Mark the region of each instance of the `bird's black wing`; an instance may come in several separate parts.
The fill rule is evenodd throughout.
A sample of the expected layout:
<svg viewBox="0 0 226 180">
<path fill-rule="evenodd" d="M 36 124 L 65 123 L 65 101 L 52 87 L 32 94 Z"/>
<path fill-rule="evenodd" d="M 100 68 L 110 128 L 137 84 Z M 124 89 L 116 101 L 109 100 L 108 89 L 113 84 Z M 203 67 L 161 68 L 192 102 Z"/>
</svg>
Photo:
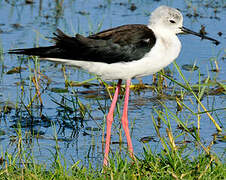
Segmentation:
<svg viewBox="0 0 226 180">
<path fill-rule="evenodd" d="M 140 59 L 148 52 L 149 52 L 156 42 L 156 38 L 152 30 L 145 25 L 137 24 L 127 25 L 121 26 L 114 28 L 86 37 L 78 34 L 74 37 L 68 36 L 58 29 L 56 34 L 54 32 L 55 38 L 54 36 L 55 45 L 47 47 L 43 47 L 26 49 L 17 49 L 9 51 L 9 53 L 18 54 L 33 55 L 46 58 L 58 58 L 75 60 L 92 61 L 110 63 L 108 64 L 119 62 L 127 62 Z"/>
</svg>

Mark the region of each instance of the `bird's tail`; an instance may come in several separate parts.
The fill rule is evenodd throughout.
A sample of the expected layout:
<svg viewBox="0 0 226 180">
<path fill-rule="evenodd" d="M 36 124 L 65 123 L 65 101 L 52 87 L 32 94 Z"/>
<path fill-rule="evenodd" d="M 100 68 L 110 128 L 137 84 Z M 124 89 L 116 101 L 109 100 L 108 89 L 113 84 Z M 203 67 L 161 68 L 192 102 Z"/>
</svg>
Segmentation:
<svg viewBox="0 0 226 180">
<path fill-rule="evenodd" d="M 69 46 L 76 48 L 78 45 L 76 42 L 76 41 L 75 37 L 71 37 L 63 33 L 61 30 L 57 29 L 56 33 L 54 33 L 55 37 L 51 38 L 55 41 L 55 45 L 51 46 L 43 47 L 32 48 L 24 49 L 15 49 L 9 50 L 8 54 L 18 54 L 29 55 L 38 56 L 43 58 L 47 58 L 47 57 L 51 58 L 55 58 L 57 57 L 59 58 L 64 55 L 64 57 L 67 53 L 66 51 L 65 53 L 65 48 Z"/>
</svg>

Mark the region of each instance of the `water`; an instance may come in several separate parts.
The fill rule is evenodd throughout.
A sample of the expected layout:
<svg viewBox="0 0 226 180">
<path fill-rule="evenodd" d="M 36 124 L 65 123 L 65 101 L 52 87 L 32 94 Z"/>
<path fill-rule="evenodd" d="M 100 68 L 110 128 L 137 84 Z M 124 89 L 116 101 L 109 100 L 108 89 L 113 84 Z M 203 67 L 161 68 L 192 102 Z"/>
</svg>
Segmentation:
<svg viewBox="0 0 226 180">
<path fill-rule="evenodd" d="M 56 66 L 49 62 L 40 62 L 40 71 L 52 81 L 47 87 L 47 79 L 43 78 L 41 96 L 44 106 L 41 113 L 48 118 L 40 119 L 40 107 L 33 105 L 32 112 L 32 120 L 23 105 L 28 105 L 35 94 L 35 88 L 31 80 L 35 66 L 33 61 L 21 60 L 15 56 L 11 56 L 7 54 L 8 49 L 32 47 L 36 45 L 44 46 L 52 44 L 44 37 L 53 37 L 52 33 L 58 28 L 71 35 L 78 33 L 85 35 L 119 25 L 136 23 L 147 24 L 150 12 L 160 5 L 167 5 L 181 9 L 184 16 L 184 26 L 199 32 L 201 25 L 205 25 L 208 35 L 219 40 L 221 44 L 217 47 L 209 41 L 203 40 L 193 36 L 180 36 L 182 43 L 182 51 L 176 61 L 180 66 L 187 64 L 199 66 L 199 70 L 193 72 L 183 71 L 187 79 L 193 84 L 198 82 L 198 73 L 201 72 L 201 80 L 205 80 L 209 76 L 214 80 L 225 83 L 225 57 L 226 33 L 225 29 L 226 23 L 226 1 L 211 2 L 207 1 L 150 1 L 132 1 L 137 8 L 132 12 L 130 1 L 108 1 L 104 0 L 92 1 L 87 0 L 65 1 L 60 8 L 54 1 L 46 1 L 42 3 L 26 4 L 21 0 L 11 4 L 4 1 L 0 1 L 0 46 L 3 50 L 3 55 L 0 59 L 0 105 L 1 109 L 8 104 L 13 108 L 11 113 L 1 115 L 0 130 L 4 133 L 0 135 L 1 147 L 3 151 L 13 151 L 15 144 L 9 142 L 16 133 L 18 121 L 21 121 L 23 136 L 31 139 L 30 143 L 25 143 L 28 147 L 34 144 L 34 155 L 40 161 L 53 160 L 50 152 L 55 153 L 55 136 L 58 136 L 60 150 L 65 158 L 71 163 L 80 159 L 85 163 L 89 161 L 96 163 L 102 162 L 102 132 L 101 128 L 105 125 L 103 120 L 106 114 L 100 110 L 100 104 L 106 112 L 110 103 L 109 99 L 104 98 L 105 91 L 101 90 L 101 86 L 91 86 L 90 88 L 80 87 L 69 88 L 69 92 L 63 93 L 53 92 L 53 88 L 65 89 L 65 81 L 61 65 Z M 133 127 L 132 139 L 136 155 L 140 156 L 144 145 L 139 140 L 144 137 L 151 136 L 158 142 L 150 141 L 149 145 L 157 151 L 161 150 L 151 117 L 158 118 L 154 108 L 159 110 L 163 109 L 162 102 L 173 112 L 177 111 L 175 100 L 160 98 L 151 90 L 145 90 L 138 93 L 130 93 L 129 120 Z M 62 103 L 64 102 L 73 107 L 69 100 L 75 100 L 72 91 L 78 92 L 79 99 L 90 111 L 90 117 L 87 113 L 82 122 L 79 111 L 69 114 L 55 102 Z M 212 122 L 206 115 L 202 115 L 200 135 L 204 144 L 208 145 L 211 141 L 216 130 Z M 225 95 L 210 95 L 203 98 L 202 103 L 210 110 L 226 107 Z M 70 81 L 83 81 L 94 77 L 85 71 L 66 67 L 66 73 Z M 119 120 L 116 114 L 112 132 L 112 142 L 117 142 L 111 145 L 113 153 L 119 149 Z M 191 127 L 191 123 L 195 125 L 197 121 L 186 109 L 177 115 Z M 221 126 L 225 128 L 225 110 L 220 110 L 212 113 L 213 116 Z M 184 103 L 197 113 L 197 106 L 192 96 L 186 95 Z M 217 141 L 212 150 L 220 154 L 225 151 L 225 142 Z M 170 120 L 175 135 L 181 132 L 172 116 Z M 7 74 L 8 71 L 21 65 L 24 69 L 19 73 Z M 173 78 L 182 82 L 173 65 L 168 66 L 173 73 Z M 86 91 L 92 91 L 91 95 L 97 98 L 96 91 L 103 95 L 98 100 L 87 97 Z M 220 71 L 214 73 L 215 65 L 212 59 L 216 57 Z M 37 133 L 41 135 L 38 139 L 29 135 L 25 136 L 27 132 Z M 152 84 L 152 76 L 143 78 L 144 83 Z M 13 107 L 17 106 L 22 110 L 17 113 Z M 172 91 L 169 83 L 169 89 L 165 93 L 170 95 Z M 164 125 L 160 133 L 165 134 Z M 217 34 L 223 32 L 222 37 Z M 98 83 L 97 79 L 91 82 Z M 193 143 L 189 146 L 192 150 Z M 134 83 L 139 82 L 134 79 Z"/>
</svg>

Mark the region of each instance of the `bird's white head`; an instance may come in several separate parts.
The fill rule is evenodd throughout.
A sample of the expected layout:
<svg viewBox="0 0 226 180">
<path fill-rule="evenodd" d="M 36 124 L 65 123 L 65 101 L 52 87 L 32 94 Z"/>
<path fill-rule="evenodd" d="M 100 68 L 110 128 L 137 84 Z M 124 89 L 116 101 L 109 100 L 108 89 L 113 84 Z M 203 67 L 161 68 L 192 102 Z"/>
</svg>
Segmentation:
<svg viewBox="0 0 226 180">
<path fill-rule="evenodd" d="M 204 35 L 204 34 L 199 32 L 199 33 L 193 31 L 183 26 L 183 16 L 179 10 L 166 6 L 160 6 L 152 12 L 148 26 L 154 31 L 155 35 L 157 35 L 167 37 L 172 37 L 172 35 L 175 35 L 180 33 L 185 34 L 192 34 L 200 37 L 203 39 L 207 39 L 211 41 L 215 44 L 218 45 L 220 42 L 215 39 L 212 38 Z"/>
<path fill-rule="evenodd" d="M 182 32 L 181 29 L 183 26 L 183 17 L 180 11 L 174 8 L 173 8 L 166 6 L 160 6 L 152 12 L 150 19 L 149 26 L 150 28 L 156 31 L 165 31 L 165 33 L 170 33 L 177 34 Z"/>
</svg>

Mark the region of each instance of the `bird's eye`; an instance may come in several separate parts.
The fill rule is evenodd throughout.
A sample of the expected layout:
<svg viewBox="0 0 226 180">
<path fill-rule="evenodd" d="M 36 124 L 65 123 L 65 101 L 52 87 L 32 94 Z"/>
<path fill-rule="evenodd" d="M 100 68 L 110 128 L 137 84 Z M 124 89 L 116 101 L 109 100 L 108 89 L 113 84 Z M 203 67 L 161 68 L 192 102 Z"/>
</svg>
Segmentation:
<svg viewBox="0 0 226 180">
<path fill-rule="evenodd" d="M 173 23 L 177 23 L 173 20 L 169 20 L 169 22 L 175 24 Z"/>
</svg>

